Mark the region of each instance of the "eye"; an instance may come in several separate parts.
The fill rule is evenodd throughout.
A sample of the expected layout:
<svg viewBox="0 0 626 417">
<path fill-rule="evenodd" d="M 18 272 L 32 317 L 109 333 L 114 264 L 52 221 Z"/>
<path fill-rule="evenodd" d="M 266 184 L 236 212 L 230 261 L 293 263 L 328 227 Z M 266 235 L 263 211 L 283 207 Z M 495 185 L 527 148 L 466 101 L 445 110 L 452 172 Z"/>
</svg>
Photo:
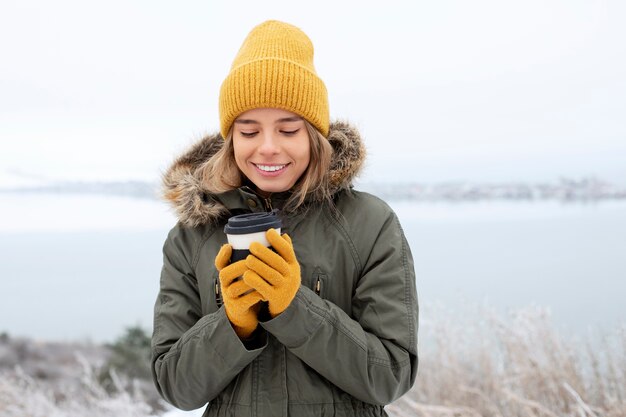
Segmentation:
<svg viewBox="0 0 626 417">
<path fill-rule="evenodd" d="M 241 136 L 242 136 L 246 138 L 251 138 L 255 136 L 258 132 L 240 132 Z"/>
<path fill-rule="evenodd" d="M 296 134 L 300 129 L 298 127 L 298 129 L 291 131 L 287 131 L 281 130 L 280 132 L 285 135 L 288 136 L 292 136 Z"/>
</svg>

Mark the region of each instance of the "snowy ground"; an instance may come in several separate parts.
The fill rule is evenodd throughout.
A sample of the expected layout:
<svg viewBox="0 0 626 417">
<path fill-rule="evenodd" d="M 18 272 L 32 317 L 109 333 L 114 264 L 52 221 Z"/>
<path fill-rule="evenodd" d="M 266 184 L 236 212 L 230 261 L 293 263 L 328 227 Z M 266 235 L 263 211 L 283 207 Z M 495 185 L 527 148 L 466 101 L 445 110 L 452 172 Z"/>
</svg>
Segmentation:
<svg viewBox="0 0 626 417">
<path fill-rule="evenodd" d="M 168 412 L 162 415 L 164 416 L 161 417 L 201 417 L 204 411 L 204 408 L 203 408 L 191 411 L 173 410 Z"/>
</svg>

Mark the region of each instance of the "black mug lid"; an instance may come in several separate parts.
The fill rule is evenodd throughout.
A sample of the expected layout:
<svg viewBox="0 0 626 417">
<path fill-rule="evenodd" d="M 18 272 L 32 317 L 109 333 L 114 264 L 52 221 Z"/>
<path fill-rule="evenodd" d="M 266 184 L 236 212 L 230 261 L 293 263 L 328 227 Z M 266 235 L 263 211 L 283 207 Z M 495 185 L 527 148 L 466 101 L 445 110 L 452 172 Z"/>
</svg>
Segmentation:
<svg viewBox="0 0 626 417">
<path fill-rule="evenodd" d="M 234 216 L 228 219 L 228 223 L 224 226 L 224 233 L 233 235 L 254 233 L 268 230 L 271 228 L 282 228 L 282 223 L 278 215 L 278 209 L 275 209 L 269 212 L 248 213 Z"/>
</svg>

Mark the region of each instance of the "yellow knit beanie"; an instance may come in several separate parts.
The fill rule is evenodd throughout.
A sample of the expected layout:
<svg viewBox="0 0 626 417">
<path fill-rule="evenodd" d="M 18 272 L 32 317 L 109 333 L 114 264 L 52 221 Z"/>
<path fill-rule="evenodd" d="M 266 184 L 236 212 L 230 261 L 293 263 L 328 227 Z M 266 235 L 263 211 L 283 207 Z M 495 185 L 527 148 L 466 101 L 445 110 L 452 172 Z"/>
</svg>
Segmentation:
<svg viewBox="0 0 626 417">
<path fill-rule="evenodd" d="M 220 126 L 221 134 L 225 137 L 237 116 L 246 111 L 257 108 L 267 107 L 284 109 L 300 115 L 314 126 L 326 137 L 329 131 L 329 110 L 326 86 L 316 74 L 313 61 L 314 49 L 311 41 L 303 31 L 293 25 L 270 19 L 253 28 L 244 41 L 231 67 L 230 72 L 222 84 L 219 99 Z"/>
</svg>

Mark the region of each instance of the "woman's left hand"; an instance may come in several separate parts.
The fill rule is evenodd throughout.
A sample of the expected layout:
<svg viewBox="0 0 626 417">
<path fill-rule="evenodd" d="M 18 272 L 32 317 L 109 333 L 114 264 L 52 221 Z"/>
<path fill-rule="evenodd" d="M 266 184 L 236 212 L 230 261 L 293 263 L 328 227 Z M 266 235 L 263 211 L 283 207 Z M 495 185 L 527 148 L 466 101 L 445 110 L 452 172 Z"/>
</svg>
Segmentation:
<svg viewBox="0 0 626 417">
<path fill-rule="evenodd" d="M 251 253 L 246 259 L 246 265 L 249 269 L 243 274 L 243 279 L 246 284 L 255 289 L 267 300 L 270 314 L 273 318 L 283 312 L 291 303 L 301 284 L 300 267 L 296 257 L 291 239 L 287 234 L 279 235 L 275 229 L 271 229 L 266 232 L 267 239 L 276 252 L 257 242 L 252 243 L 249 248 Z"/>
</svg>

